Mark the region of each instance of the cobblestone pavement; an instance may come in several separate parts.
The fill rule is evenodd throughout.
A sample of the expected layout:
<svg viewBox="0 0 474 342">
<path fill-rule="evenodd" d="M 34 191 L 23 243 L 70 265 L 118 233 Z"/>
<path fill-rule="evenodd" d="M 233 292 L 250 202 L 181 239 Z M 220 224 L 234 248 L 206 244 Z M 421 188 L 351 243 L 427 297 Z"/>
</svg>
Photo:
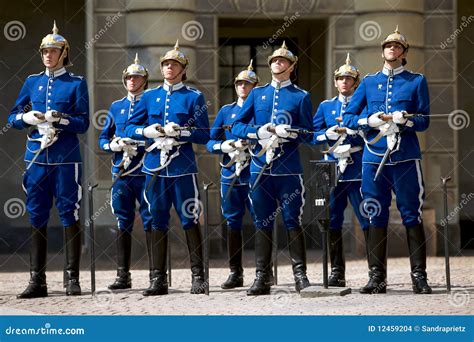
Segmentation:
<svg viewBox="0 0 474 342">
<path fill-rule="evenodd" d="M 133 290 L 113 293 L 104 289 L 115 277 L 115 271 L 97 271 L 97 288 L 100 290 L 93 299 L 90 294 L 89 272 L 84 271 L 80 274 L 84 295 L 76 297 L 65 297 L 62 285 L 62 273 L 57 271 L 47 273 L 50 297 L 46 298 L 27 300 L 16 300 L 15 295 L 23 290 L 28 280 L 28 274 L 24 272 L 0 272 L 0 314 L 100 315 L 470 315 L 474 314 L 474 256 L 451 257 L 451 275 L 453 291 L 451 295 L 446 294 L 445 283 L 444 258 L 431 256 L 428 261 L 429 280 L 433 288 L 433 295 L 414 295 L 411 290 L 408 258 L 390 258 L 388 264 L 388 278 L 389 288 L 387 294 L 375 295 L 362 295 L 356 290 L 367 282 L 366 262 L 362 260 L 347 261 L 347 274 L 348 286 L 352 287 L 352 294 L 342 297 L 301 298 L 294 290 L 290 265 L 279 266 L 279 285 L 273 287 L 271 296 L 247 297 L 245 290 L 253 282 L 254 269 L 246 268 L 245 287 L 234 290 L 221 290 L 219 285 L 227 276 L 227 268 L 211 268 L 211 296 L 189 294 L 190 282 L 190 271 L 186 269 L 173 269 L 173 283 L 168 296 L 146 297 L 141 296 L 141 290 L 148 285 L 148 271 L 135 269 L 132 273 L 133 281 Z M 308 275 L 313 283 L 318 284 L 322 276 L 322 268 L 320 263 L 309 265 Z"/>
</svg>

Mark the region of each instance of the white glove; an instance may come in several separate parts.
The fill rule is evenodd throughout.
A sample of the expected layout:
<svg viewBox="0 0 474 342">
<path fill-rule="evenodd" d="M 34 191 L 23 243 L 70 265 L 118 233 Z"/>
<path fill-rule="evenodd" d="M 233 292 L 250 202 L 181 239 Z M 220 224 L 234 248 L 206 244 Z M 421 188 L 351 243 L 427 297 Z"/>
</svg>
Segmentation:
<svg viewBox="0 0 474 342">
<path fill-rule="evenodd" d="M 224 153 L 230 153 L 236 150 L 236 148 L 231 144 L 235 141 L 233 140 L 226 140 L 221 143 L 221 151 Z"/>
<path fill-rule="evenodd" d="M 334 125 L 336 126 L 333 126 L 328 129 L 327 129 L 325 134 L 328 140 L 338 140 L 340 136 L 340 134 L 335 130 L 340 126 Z"/>
<path fill-rule="evenodd" d="M 292 132 L 288 132 L 287 129 L 291 128 L 291 126 L 286 124 L 280 124 L 275 127 L 275 131 L 278 137 L 285 138 L 291 137 L 289 138 L 295 138 L 297 137 L 297 133 Z"/>
<path fill-rule="evenodd" d="M 379 116 L 382 114 L 385 114 L 382 112 L 378 112 L 369 116 L 368 121 L 368 125 L 371 127 L 378 127 L 386 123 L 382 120 Z"/>
<path fill-rule="evenodd" d="M 159 137 L 163 137 L 166 135 L 165 134 L 161 132 L 158 128 L 162 127 L 161 126 L 159 123 L 155 123 L 144 128 L 143 130 L 143 134 L 146 138 L 150 138 L 154 139 Z"/>
<path fill-rule="evenodd" d="M 180 134 L 180 132 L 174 129 L 176 128 L 173 127 L 177 126 L 177 124 L 173 122 L 168 122 L 164 127 L 165 135 L 171 137 L 178 137 Z"/>
<path fill-rule="evenodd" d="M 248 144 L 243 142 L 245 141 L 241 139 L 238 139 L 238 140 L 234 142 L 234 145 L 237 150 L 243 150 L 248 147 Z"/>
<path fill-rule="evenodd" d="M 44 122 L 44 120 L 39 119 L 35 116 L 38 114 L 42 114 L 41 112 L 32 110 L 34 111 L 30 111 L 22 115 L 22 119 L 26 124 L 31 125 L 37 125 L 40 123 Z"/>
<path fill-rule="evenodd" d="M 273 134 L 269 131 L 268 132 L 268 128 L 272 125 L 271 123 L 267 123 L 259 128 L 257 132 L 258 139 L 261 140 L 269 139 Z"/>
<path fill-rule="evenodd" d="M 349 135 L 354 135 L 358 134 L 358 131 L 350 129 L 346 127 L 346 133 Z"/>
<path fill-rule="evenodd" d="M 121 144 L 121 139 L 120 137 L 116 137 L 110 142 L 109 146 L 111 151 L 116 152 L 121 152 L 123 148 L 123 147 Z"/>
<path fill-rule="evenodd" d="M 54 111 L 50 110 L 48 110 L 45 114 L 45 120 L 48 122 L 56 122 L 60 121 L 60 117 L 54 117 L 53 115 Z"/>
<path fill-rule="evenodd" d="M 406 124 L 407 120 L 408 119 L 403 116 L 408 113 L 405 111 L 397 111 L 393 113 L 393 115 L 392 119 L 394 123 L 403 125 Z"/>
</svg>

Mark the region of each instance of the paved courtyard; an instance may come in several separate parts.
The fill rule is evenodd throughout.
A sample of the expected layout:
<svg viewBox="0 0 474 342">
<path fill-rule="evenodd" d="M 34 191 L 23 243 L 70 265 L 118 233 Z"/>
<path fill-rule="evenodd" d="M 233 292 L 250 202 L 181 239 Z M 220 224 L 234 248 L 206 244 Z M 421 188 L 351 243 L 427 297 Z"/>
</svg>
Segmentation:
<svg viewBox="0 0 474 342">
<path fill-rule="evenodd" d="M 212 261 L 210 282 L 211 288 L 210 296 L 189 294 L 190 282 L 190 272 L 187 268 L 173 269 L 173 281 L 169 296 L 143 297 L 140 291 L 148 285 L 148 270 L 136 270 L 132 271 L 133 289 L 129 291 L 111 292 L 105 288 L 114 278 L 115 271 L 97 271 L 97 295 L 92 297 L 90 291 L 89 271 L 81 271 L 81 281 L 84 295 L 77 297 L 66 297 L 62 285 L 62 271 L 47 272 L 50 297 L 46 298 L 27 300 L 17 300 L 14 295 L 23 290 L 28 280 L 28 274 L 24 272 L 0 272 L 0 314 L 85 315 L 474 315 L 474 256 L 451 257 L 451 275 L 453 290 L 451 295 L 446 294 L 445 283 L 444 257 L 429 257 L 428 262 L 429 279 L 433 289 L 433 295 L 414 295 L 411 290 L 408 258 L 390 258 L 388 264 L 388 277 L 389 289 L 386 295 L 362 295 L 356 290 L 367 281 L 366 261 L 362 260 L 351 260 L 347 262 L 347 276 L 348 284 L 352 289 L 352 294 L 342 297 L 301 298 L 295 291 L 291 273 L 291 267 L 287 264 L 279 265 L 279 284 L 274 286 L 270 296 L 248 297 L 245 290 L 253 282 L 254 268 L 247 267 L 245 271 L 245 287 L 234 290 L 221 290 L 219 285 L 227 276 L 227 269 L 223 267 L 224 261 Z M 309 266 L 308 274 L 313 284 L 320 284 L 322 276 L 322 263 L 314 263 Z M 248 259 L 245 264 L 252 265 L 252 260 Z"/>
</svg>

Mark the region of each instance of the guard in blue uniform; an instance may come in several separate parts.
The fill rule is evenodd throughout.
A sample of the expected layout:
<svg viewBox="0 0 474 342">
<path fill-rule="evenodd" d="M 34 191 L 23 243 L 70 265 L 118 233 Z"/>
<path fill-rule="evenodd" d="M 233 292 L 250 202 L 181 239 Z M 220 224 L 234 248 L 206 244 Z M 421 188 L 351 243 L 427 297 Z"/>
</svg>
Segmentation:
<svg viewBox="0 0 474 342">
<path fill-rule="evenodd" d="M 126 124 L 148 85 L 148 71 L 140 62 L 136 54 L 135 61 L 122 72 L 122 82 L 128 93 L 126 97 L 112 103 L 104 126 L 99 138 L 99 147 L 106 152 L 113 153 L 112 172 L 114 182 L 111 191 L 111 202 L 112 210 L 118 221 L 118 226 L 116 242 L 117 246 L 117 277 L 114 283 L 107 287 L 112 290 L 131 288 L 131 276 L 130 272 L 132 237 L 132 233 L 135 216 L 136 203 L 139 202 L 139 209 L 146 235 L 150 235 L 152 221 L 148 206 L 143 197 L 145 174 L 141 172 L 141 168 L 145 151 L 144 142 L 127 138 L 124 131 Z"/>
<path fill-rule="evenodd" d="M 87 84 L 83 77 L 74 75 L 66 71 L 65 67 L 70 65 L 69 45 L 66 39 L 58 33 L 58 28 L 54 22 L 53 32 L 44 37 L 39 48 L 45 71 L 28 77 L 24 84 L 8 119 L 10 125 L 17 129 L 29 129 L 27 147 L 25 155 L 26 169 L 23 180 L 23 186 L 26 196 L 26 205 L 32 227 L 31 232 L 30 267 L 31 279 L 24 293 L 18 294 L 18 298 L 27 298 L 44 297 L 48 296 L 45 271 L 47 260 L 47 225 L 54 200 L 64 227 L 66 264 L 65 269 L 66 295 L 80 295 L 79 272 L 81 248 L 81 230 L 79 220 L 80 201 L 82 196 L 81 179 L 82 165 L 78 135 L 85 133 L 89 126 L 89 105 Z"/>
<path fill-rule="evenodd" d="M 179 50 L 178 41 L 174 48 L 160 58 L 164 84 L 154 89 L 145 91 L 127 124 L 125 131 L 128 137 L 137 140 L 147 140 L 151 143 L 147 150 L 142 169 L 146 176 L 144 197 L 153 218 L 152 231 L 148 244 L 151 256 L 150 287 L 143 292 L 144 296 L 168 294 L 168 286 L 166 277 L 167 235 L 172 204 L 177 212 L 185 232 L 189 252 L 192 275 L 191 294 L 203 294 L 205 289 L 202 250 L 202 238 L 199 224 L 200 206 L 197 176 L 198 171 L 192 144 L 206 144 L 209 139 L 209 127 L 207 109 L 204 97 L 198 90 L 186 86 L 182 83 L 186 78 L 186 69 L 189 63 L 188 58 Z"/>
<path fill-rule="evenodd" d="M 405 70 L 406 58 L 409 46 L 406 37 L 399 33 L 398 28 L 382 42 L 382 56 L 385 61 L 382 71 L 366 76 L 354 94 L 344 116 L 344 124 L 352 129 L 362 128 L 366 130 L 366 143 L 363 154 L 363 168 L 362 191 L 365 204 L 364 210 L 369 214 L 370 226 L 366 235 L 368 247 L 369 283 L 359 291 L 363 293 L 386 293 L 386 258 L 387 230 L 392 190 L 396 196 L 396 202 L 406 229 L 410 256 L 411 272 L 414 293 L 428 294 L 432 292 L 427 282 L 426 265 L 426 247 L 422 216 L 423 202 L 425 194 L 420 162 L 421 152 L 416 132 L 425 131 L 429 125 L 430 103 L 427 82 L 423 75 Z M 368 115 L 358 116 L 366 106 Z"/>
<path fill-rule="evenodd" d="M 303 130 L 312 131 L 312 107 L 309 93 L 292 84 L 290 76 L 297 62 L 297 58 L 284 44 L 267 58 L 272 74 L 272 82 L 261 87 L 254 88 L 245 102 L 232 127 L 232 134 L 238 138 L 255 142 L 256 148 L 252 150 L 251 175 L 251 200 L 254 211 L 256 228 L 255 239 L 256 267 L 256 278 L 251 288 L 247 291 L 248 295 L 270 294 L 271 280 L 272 232 L 275 217 L 281 211 L 288 234 L 289 249 L 294 273 L 295 287 L 298 292 L 310 284 L 306 274 L 306 249 L 302 219 L 305 191 L 298 149 L 299 142 L 311 143 L 312 134 L 305 134 Z"/>
<path fill-rule="evenodd" d="M 360 73 L 358 69 L 351 65 L 350 57 L 347 53 L 346 63 L 334 71 L 334 83 L 339 92 L 338 96 L 321 103 L 313 119 L 315 133 L 314 144 L 327 143 L 330 147 L 325 156 L 325 160 L 337 160 L 337 172 L 338 184 L 331 195 L 330 204 L 329 248 L 331 264 L 331 273 L 328 280 L 329 286 L 345 287 L 346 283 L 345 278 L 345 261 L 343 249 L 343 243 L 342 228 L 345 210 L 349 199 L 362 229 L 367 231 L 369 224 L 368 218 L 364 217 L 359 209 L 362 201 L 361 191 L 362 153 L 364 142 L 358 131 L 344 127 L 342 119 L 349 102 L 360 81 Z"/>
<path fill-rule="evenodd" d="M 242 247 L 242 223 L 246 206 L 252 215 L 252 210 L 248 196 L 249 190 L 250 170 L 249 166 L 250 162 L 249 143 L 248 139 L 239 139 L 231 134 L 229 129 L 235 120 L 244 102 L 253 88 L 258 84 L 259 80 L 252 66 L 251 60 L 248 69 L 240 72 L 234 80 L 235 89 L 238 97 L 237 102 L 223 106 L 218 113 L 210 132 L 210 140 L 207 145 L 208 152 L 224 154 L 221 172 L 221 209 L 227 223 L 227 237 L 230 272 L 228 279 L 220 286 L 224 289 L 230 289 L 243 286 Z"/>
</svg>

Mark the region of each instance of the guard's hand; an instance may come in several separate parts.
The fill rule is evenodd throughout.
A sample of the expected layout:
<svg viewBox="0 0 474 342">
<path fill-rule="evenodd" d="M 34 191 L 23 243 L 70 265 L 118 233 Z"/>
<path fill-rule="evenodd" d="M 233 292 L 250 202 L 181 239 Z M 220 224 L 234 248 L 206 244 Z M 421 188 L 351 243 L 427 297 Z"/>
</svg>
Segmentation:
<svg viewBox="0 0 474 342">
<path fill-rule="evenodd" d="M 162 127 L 159 123 L 155 123 L 144 128 L 143 130 L 143 134 L 146 138 L 150 138 L 154 139 L 160 137 L 164 137 L 165 135 Z"/>
<path fill-rule="evenodd" d="M 233 140 L 226 140 L 221 143 L 221 151 L 224 153 L 230 153 L 236 150 L 235 145 L 235 141 Z"/>
<path fill-rule="evenodd" d="M 340 127 L 336 125 L 335 125 L 326 130 L 325 134 L 328 140 L 337 140 L 339 139 L 340 135 L 337 131 Z"/>
<path fill-rule="evenodd" d="M 60 117 L 59 115 L 55 115 L 56 111 L 48 110 L 45 114 L 45 119 L 47 122 L 51 122 L 51 123 L 60 121 Z"/>
<path fill-rule="evenodd" d="M 397 124 L 404 125 L 406 124 L 407 120 L 408 119 L 404 116 L 408 113 L 405 111 L 397 111 L 393 113 L 393 122 Z"/>
<path fill-rule="evenodd" d="M 121 152 L 123 149 L 123 144 L 121 144 L 121 139 L 120 137 L 116 137 L 110 142 L 109 146 L 111 151 L 116 152 Z"/>
<path fill-rule="evenodd" d="M 297 137 L 297 133 L 292 132 L 288 132 L 287 129 L 291 128 L 291 126 L 287 124 L 280 124 L 275 127 L 275 132 L 278 137 L 283 138 L 293 138 L 293 139 Z"/>
<path fill-rule="evenodd" d="M 368 121 L 368 125 L 375 128 L 380 126 L 384 124 L 386 122 L 379 117 L 383 114 L 385 113 L 381 112 L 378 112 L 369 116 Z"/>
<path fill-rule="evenodd" d="M 37 125 L 43 122 L 44 122 L 44 114 L 38 111 L 30 111 L 22 115 L 22 119 L 26 124 L 31 125 Z"/>
<path fill-rule="evenodd" d="M 233 145 L 234 145 L 236 149 L 241 150 L 242 150 L 246 149 L 249 145 L 247 140 L 237 139 L 239 140 L 235 141 Z"/>
<path fill-rule="evenodd" d="M 263 140 L 268 139 L 273 135 L 269 130 L 272 124 L 271 123 L 267 123 L 259 128 L 257 132 L 257 136 L 259 140 Z"/>
<path fill-rule="evenodd" d="M 180 131 L 176 130 L 175 127 L 179 127 L 180 126 L 173 122 L 168 122 L 164 127 L 164 132 L 166 136 L 173 137 L 177 137 L 180 135 Z"/>
</svg>

